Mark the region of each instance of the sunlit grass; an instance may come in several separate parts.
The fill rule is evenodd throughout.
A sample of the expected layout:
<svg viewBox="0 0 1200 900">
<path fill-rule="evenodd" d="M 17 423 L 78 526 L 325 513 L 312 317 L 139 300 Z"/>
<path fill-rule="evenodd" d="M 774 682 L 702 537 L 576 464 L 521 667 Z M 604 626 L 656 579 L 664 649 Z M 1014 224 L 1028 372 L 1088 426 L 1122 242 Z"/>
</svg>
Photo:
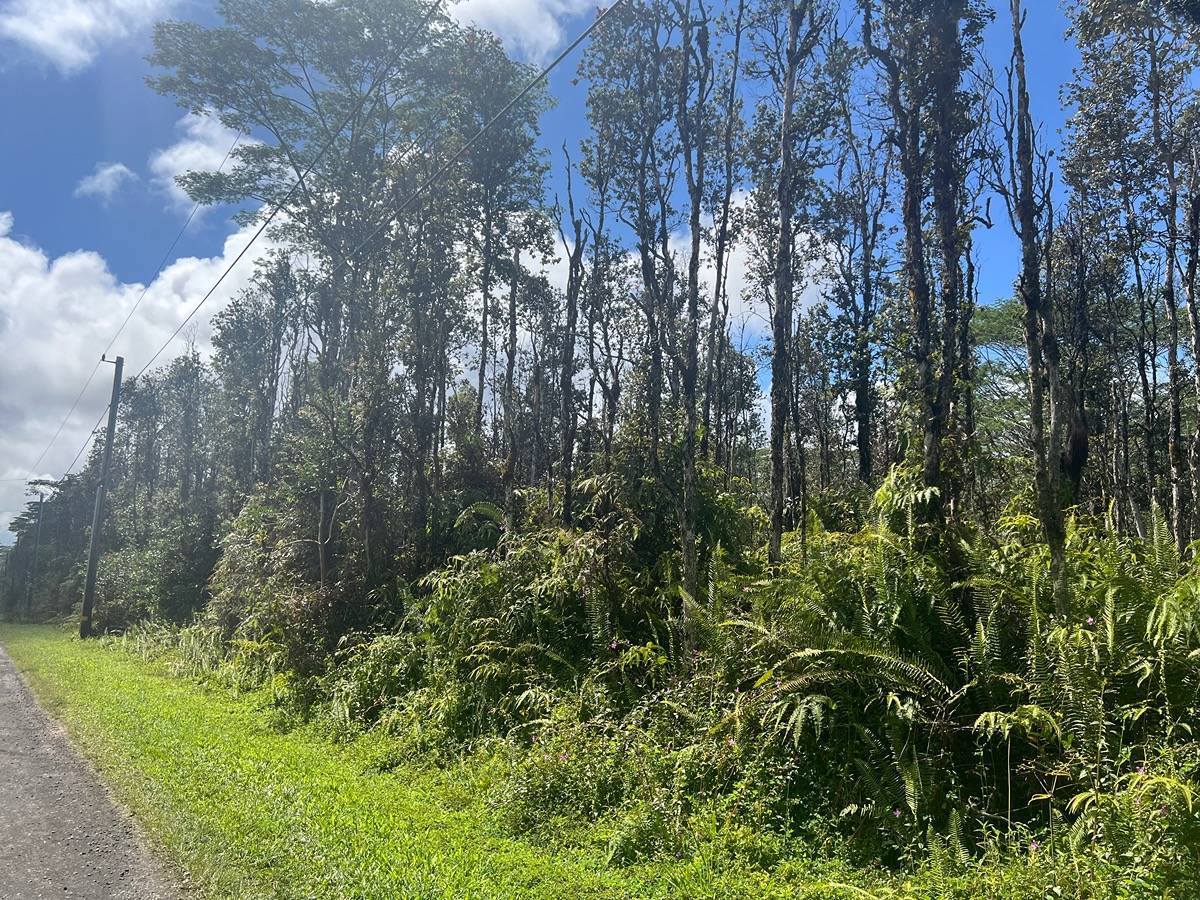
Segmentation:
<svg viewBox="0 0 1200 900">
<path fill-rule="evenodd" d="M 407 767 L 379 773 L 377 748 L 368 741 L 341 747 L 303 729 L 281 731 L 273 714 L 258 701 L 172 675 L 165 667 L 113 646 L 80 642 L 62 628 L 2 625 L 0 639 L 33 686 L 40 702 L 66 725 L 75 742 L 141 822 L 154 844 L 201 896 L 227 898 L 750 898 L 941 898 L 1146 897 L 1119 872 L 1102 873 L 1079 858 L 1019 853 L 946 872 L 935 863 L 913 879 L 892 879 L 833 860 L 814 862 L 796 854 L 764 872 L 701 842 L 693 857 L 616 867 L 609 864 L 600 845 L 584 840 L 566 846 L 532 844 L 505 834 L 485 798 L 498 782 L 480 759 L 445 769 Z"/>
<path fill-rule="evenodd" d="M 495 822 L 468 767 L 447 772 L 406 768 L 382 774 L 371 772 L 365 747 L 338 748 L 303 730 L 281 733 L 272 727 L 272 717 L 253 702 L 169 674 L 164 668 L 123 651 L 78 641 L 61 629 L 4 625 L 0 637 L 44 705 L 65 723 L 77 745 L 96 765 L 166 855 L 205 896 L 313 898 L 472 897 L 720 897 L 863 896 L 864 892 L 797 872 L 795 878 L 744 869 L 702 853 L 695 859 L 613 868 L 596 849 L 542 848 L 504 835 Z"/>
</svg>

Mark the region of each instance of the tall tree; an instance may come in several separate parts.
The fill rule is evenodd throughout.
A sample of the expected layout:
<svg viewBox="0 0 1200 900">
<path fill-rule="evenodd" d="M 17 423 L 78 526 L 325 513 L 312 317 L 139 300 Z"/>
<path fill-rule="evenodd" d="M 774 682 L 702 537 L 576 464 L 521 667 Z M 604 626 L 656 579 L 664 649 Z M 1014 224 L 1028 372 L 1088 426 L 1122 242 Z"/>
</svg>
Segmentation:
<svg viewBox="0 0 1200 900">
<path fill-rule="evenodd" d="M 1060 355 L 1053 308 L 1048 291 L 1043 290 L 1043 248 L 1048 246 L 1048 233 L 1052 231 L 1050 183 L 1046 156 L 1035 147 L 1035 128 L 1031 114 L 1023 39 L 1024 15 L 1021 0 L 1010 0 L 1010 19 L 1013 47 L 1007 94 L 1001 104 L 999 117 L 1007 154 L 1003 161 L 996 155 L 993 184 L 1005 201 L 1012 226 L 1021 244 L 1021 264 L 1017 289 L 1022 303 L 1030 406 L 1030 440 L 1034 456 L 1034 481 L 1038 515 L 1049 550 L 1056 606 L 1061 614 L 1068 608 L 1065 548 L 1066 534 L 1064 507 L 1066 503 L 1062 475 L 1065 429 L 1064 413 L 1066 405 L 1059 372 Z"/>
<path fill-rule="evenodd" d="M 698 410 L 702 213 L 706 190 L 707 149 L 710 142 L 709 120 L 712 114 L 710 105 L 713 83 L 713 64 L 709 30 L 709 16 L 703 0 L 684 0 L 678 8 L 683 21 L 678 97 L 678 130 L 689 203 L 687 221 L 689 237 L 682 373 L 684 428 L 682 447 L 683 482 L 680 509 L 682 576 L 684 590 L 691 597 L 698 596 L 698 568 L 696 527 Z"/>
<path fill-rule="evenodd" d="M 970 0 L 862 0 L 864 47 L 881 68 L 902 184 L 901 225 L 904 237 L 904 273 L 909 301 L 910 354 L 915 384 L 916 428 L 920 435 L 919 469 L 928 498 L 922 509 L 928 523 L 940 523 L 954 507 L 959 480 L 952 470 L 956 461 L 948 460 L 956 407 L 964 386 L 960 380 L 961 335 L 969 332 L 969 306 L 964 299 L 964 208 L 961 195 L 966 174 L 960 148 L 977 123 L 972 121 L 960 91 L 989 13 Z M 926 206 L 933 220 L 931 248 L 926 241 Z"/>
</svg>

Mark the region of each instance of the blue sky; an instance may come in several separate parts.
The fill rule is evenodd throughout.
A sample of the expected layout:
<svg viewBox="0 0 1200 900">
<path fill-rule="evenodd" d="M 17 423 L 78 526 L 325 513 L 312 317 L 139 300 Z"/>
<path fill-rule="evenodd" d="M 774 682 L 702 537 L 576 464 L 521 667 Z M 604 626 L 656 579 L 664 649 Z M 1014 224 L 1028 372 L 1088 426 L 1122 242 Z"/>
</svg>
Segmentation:
<svg viewBox="0 0 1200 900">
<path fill-rule="evenodd" d="M 164 16 L 212 19 L 214 4 L 197 0 L 0 0 L 0 105 L 9 131 L 0 145 L 0 479 L 61 474 L 105 404 L 107 388 L 100 377 L 83 396 L 79 409 L 34 474 L 29 470 L 64 415 L 105 344 L 137 297 L 186 217 L 189 205 L 172 186 L 171 177 L 189 167 L 216 167 L 233 137 L 217 125 L 185 119 L 183 111 L 145 85 L 152 21 Z M 207 210 L 188 228 L 174 253 L 178 258 L 148 290 L 146 300 L 117 347 L 135 372 L 245 242 L 224 210 Z M 498 31 L 515 54 L 540 63 L 585 27 L 596 5 L 590 0 L 466 0 L 455 14 Z M 1078 57 L 1064 37 L 1066 19 L 1053 1 L 1031 0 L 1026 35 L 1035 115 L 1043 121 L 1052 144 L 1065 121 L 1058 94 Z M 553 165 L 551 193 L 562 184 L 560 144 L 576 146 L 584 131 L 582 86 L 571 85 L 577 59 L 570 59 L 552 76 L 551 89 L 560 102 L 543 118 L 543 140 Z M 1000 208 L 995 208 L 996 228 L 977 234 L 984 302 L 1007 294 L 1016 266 L 1016 247 Z M 1011 49 L 1007 24 L 1002 16 L 988 31 L 985 51 L 999 72 Z M 0 522 L 6 522 L 22 501 L 22 484 L 0 480 Z M 249 265 L 229 279 L 230 292 L 245 282 Z M 201 323 L 192 337 L 203 344 L 207 327 Z"/>
</svg>

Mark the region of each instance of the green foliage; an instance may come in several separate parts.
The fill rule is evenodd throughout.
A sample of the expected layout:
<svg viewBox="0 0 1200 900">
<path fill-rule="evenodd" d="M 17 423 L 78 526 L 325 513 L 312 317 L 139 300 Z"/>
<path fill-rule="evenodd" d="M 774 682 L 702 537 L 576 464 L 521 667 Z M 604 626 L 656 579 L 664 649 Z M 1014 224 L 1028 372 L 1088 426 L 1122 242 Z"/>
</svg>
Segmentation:
<svg viewBox="0 0 1200 900">
<path fill-rule="evenodd" d="M 153 620 L 182 623 L 192 616 L 203 594 L 210 564 L 202 561 L 198 570 L 196 561 L 176 551 L 179 542 L 187 543 L 190 539 L 167 531 L 142 547 L 129 546 L 104 555 L 100 560 L 97 572 L 97 612 L 93 623 L 99 632 L 119 633 L 139 622 Z"/>
<path fill-rule="evenodd" d="M 732 824 L 719 802 L 698 802 L 681 814 L 669 791 L 646 789 L 673 772 L 686 796 L 715 758 L 687 749 L 663 755 L 665 734 L 610 724 L 606 729 L 578 722 L 578 710 L 563 708 L 548 725 L 546 743 L 525 753 L 504 747 L 440 769 L 405 765 L 380 773 L 381 736 L 377 732 L 338 748 L 303 730 L 280 734 L 274 719 L 250 702 L 167 677 L 169 629 L 129 630 L 119 643 L 156 657 L 154 663 L 78 641 L 55 629 L 6 626 L 0 634 L 11 656 L 152 835 L 206 897 L 522 896 L 854 898 L 1039 900 L 1043 898 L 1151 898 L 1190 896 L 1195 882 L 1187 861 L 1195 855 L 1200 822 L 1172 781 L 1191 781 L 1196 751 L 1183 745 L 1115 794 L 1103 813 L 1120 832 L 1115 843 L 1072 842 L 1065 833 L 985 830 L 982 853 L 966 859 L 945 840 L 934 840 L 925 859 L 903 878 L 849 862 L 838 839 L 814 824 L 802 844 L 748 818 Z M 712 747 L 732 760 L 750 749 L 740 738 L 735 748 L 717 734 Z M 779 762 L 764 755 L 762 768 L 747 767 L 747 781 L 761 781 Z M 672 702 L 648 704 L 668 724 Z M 517 824 L 532 841 L 509 836 Z M 510 817 L 523 812 L 532 817 L 515 824 Z"/>
<path fill-rule="evenodd" d="M 963 543 L 963 574 L 953 579 L 936 556 L 920 548 L 919 490 L 906 495 L 902 476 L 877 497 L 878 521 L 856 533 L 812 532 L 802 557 L 795 541 L 784 544 L 788 562 L 770 578 L 714 556 L 703 596 L 675 605 L 668 590 L 639 579 L 635 520 L 601 533 L 550 531 L 503 538 L 496 550 L 464 556 L 426 582 L 427 593 L 398 632 L 356 645 L 340 658 L 333 693 L 342 725 L 420 732 L 406 752 L 423 754 L 473 746 L 489 735 L 506 739 L 512 764 L 495 801 L 508 827 L 522 833 L 563 838 L 593 820 L 607 822 L 611 860 L 625 862 L 685 848 L 707 815 L 733 830 L 746 824 L 769 833 L 849 844 L 853 853 L 917 866 L 933 852 L 959 862 L 1019 832 L 1061 842 L 1061 851 L 1099 853 L 1095 864 L 1115 866 L 1134 853 L 1154 884 L 1191 876 L 1196 862 L 1185 851 L 1194 792 L 1189 774 L 1147 778 L 1151 760 L 1193 758 L 1189 740 L 1198 702 L 1196 580 L 1164 539 L 1122 540 L 1076 522 L 1069 533 L 1071 612 L 1065 621 L 1053 613 L 1043 549 L 1028 539 L 1035 524 L 1019 511 L 1002 520 L 991 544 Z M 1153 814 L 1164 808 L 1181 810 L 1182 818 Z"/>
<path fill-rule="evenodd" d="M 569 845 L 596 866 L 576 883 L 618 892 L 628 884 L 603 866 L 667 875 L 659 894 L 714 895 L 713 874 L 734 871 L 728 893 L 781 895 L 825 865 L 836 871 L 812 895 L 973 896 L 1161 896 L 1197 883 L 1200 662 L 1200 547 L 1185 552 L 1187 499 L 1159 508 L 1192 408 L 1178 362 L 1177 258 L 1164 189 L 1200 180 L 1186 153 L 1197 112 L 1187 92 L 1197 44 L 1154 5 L 1088 0 L 1070 9 L 1082 55 L 1068 180 L 1087 187 L 1025 257 L 1044 275 L 1043 374 L 1027 359 L 1021 299 L 978 308 L 970 229 L 988 216 L 969 196 L 967 170 L 999 158 L 976 131 L 983 94 L 972 78 L 989 14 L 982 2 L 809 3 L 793 21 L 775 0 L 716 11 L 652 0 L 624 4 L 592 34 L 580 66 L 591 127 L 566 202 L 549 210 L 538 120 L 549 99 L 495 38 L 417 0 L 221 2 L 219 25 L 167 21 L 156 28 L 153 87 L 244 135 L 221 171 L 185 173 L 179 182 L 197 201 L 233 204 L 244 223 L 277 202 L 270 235 L 280 248 L 214 320 L 211 362 L 194 350 L 126 385 L 115 447 L 97 623 L 110 640 L 180 674 L 262 702 L 274 728 L 308 723 L 350 749 L 370 744 L 366 767 L 392 790 L 387 771 L 461 772 L 490 837 Z M 275 864 L 252 832 L 296 873 L 334 857 L 342 865 L 326 896 L 477 894 L 480 875 L 443 872 L 410 841 L 417 874 L 387 870 L 388 842 L 343 836 L 339 816 L 360 815 L 391 839 L 412 795 L 377 821 L 367 801 L 292 800 L 296 786 L 363 788 L 342 771 L 310 782 L 286 771 L 260 802 L 214 788 L 254 825 L 238 848 L 257 865 Z M 74 608 L 97 470 L 96 458 L 14 519 L 22 544 L 4 552 L 6 613 L 45 619 Z M 764 454 L 758 342 L 735 339 L 725 282 L 737 252 L 747 295 L 786 313 L 782 239 L 828 270 L 799 272 L 829 296 L 786 323 L 774 358 L 791 370 L 782 460 Z M 225 742 L 215 770 L 244 789 L 261 745 L 320 767 L 323 752 L 266 739 Z M 676 257 L 681 177 L 695 202 L 688 229 L 721 275 L 711 286 Z M 564 216 L 576 227 L 567 295 L 543 273 Z M 786 481 L 782 560 L 765 561 L 767 489 Z M 433 189 L 395 208 L 453 146 L 464 147 Z M 1050 423 L 1039 438 L 1028 401 L 1045 379 Z M 191 759 L 183 805 L 194 813 L 204 758 Z M 852 8 L 872 46 L 853 46 L 839 14 Z M 805 85 L 782 120 L 785 74 Z M 1112 463 L 1082 473 L 1087 441 Z M 1080 506 L 1050 549 L 1067 496 Z M 278 814 L 312 841 L 293 849 Z M 895 267 L 894 224 L 911 252 Z M 170 735 L 202 757 L 194 732 Z M 467 140 L 503 111 L 485 142 Z M 1110 528 L 1086 517 L 1106 505 Z"/>
<path fill-rule="evenodd" d="M 102 633 L 121 632 L 134 624 L 153 617 L 160 597 L 158 559 L 153 552 L 130 549 L 105 555 L 97 569 L 97 595 L 99 602 L 99 612 L 95 620 L 97 630 Z"/>
<path fill-rule="evenodd" d="M 1111 878 L 1129 874 L 1152 891 L 1195 878 L 1199 750 L 1192 742 L 1200 693 L 1200 571 L 1183 564 L 1161 523 L 1146 541 L 1120 537 L 1073 519 L 1067 536 L 1070 613 L 1057 616 L 1036 521 L 1015 505 L 987 538 L 965 531 L 954 555 L 929 544 L 919 507 L 930 498 L 918 482 L 898 471 L 877 493 L 870 523 L 851 533 L 811 528 L 804 545 L 789 535 L 783 565 L 769 571 L 748 551 L 756 516 L 716 489 L 705 500 L 732 520 L 720 528 L 733 547 L 708 554 L 700 597 L 681 594 L 671 556 L 643 539 L 643 521 L 656 515 L 653 496 L 616 477 L 583 483 L 586 513 L 574 530 L 535 525 L 451 560 L 418 585 L 393 629 L 349 633 L 332 646 L 317 595 L 290 580 L 296 549 L 270 539 L 280 520 L 269 505 L 248 503 L 232 529 L 213 580 L 213 601 L 197 624 L 181 631 L 132 628 L 125 644 L 170 657 L 177 670 L 264 695 L 275 708 L 314 717 L 339 740 L 384 740 L 373 766 L 381 769 L 471 756 L 493 760 L 489 803 L 506 829 L 535 841 L 589 847 L 617 866 L 713 850 L 769 867 L 783 865 L 792 842 L 831 854 L 909 868 L 934 897 L 960 894 L 986 872 L 998 895 L 1025 896 L 1050 865 L 1064 891 L 1080 882 L 1061 878 L 1065 862 Z M 491 521 L 500 512 L 478 505 L 464 517 Z"/>
</svg>

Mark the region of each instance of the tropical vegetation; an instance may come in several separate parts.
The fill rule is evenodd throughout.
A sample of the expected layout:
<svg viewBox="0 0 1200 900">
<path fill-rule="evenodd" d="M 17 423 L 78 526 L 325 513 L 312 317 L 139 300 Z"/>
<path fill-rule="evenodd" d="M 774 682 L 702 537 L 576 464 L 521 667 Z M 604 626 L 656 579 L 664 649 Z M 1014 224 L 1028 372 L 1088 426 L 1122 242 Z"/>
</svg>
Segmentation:
<svg viewBox="0 0 1200 900">
<path fill-rule="evenodd" d="M 973 0 L 622 0 L 604 15 L 577 62 L 590 132 L 578 147 L 543 148 L 538 122 L 553 98 L 495 38 L 417 0 L 223 1 L 220 25 L 167 21 L 157 28 L 152 87 L 246 135 L 226 170 L 185 175 L 182 184 L 197 202 L 235 204 L 244 223 L 269 222 L 274 249 L 186 353 L 128 382 L 120 408 L 94 624 L 109 640 L 185 675 L 265 698 L 281 722 L 353 747 L 377 741 L 380 766 L 487 770 L 497 828 L 543 847 L 601 846 L 606 867 L 649 866 L 717 851 L 786 881 L 800 856 L 871 873 L 861 884 L 947 896 L 1178 896 L 1200 893 L 1200 294 L 1200 157 L 1195 152 L 1200 10 L 1165 0 L 1074 0 L 1066 5 L 1081 61 L 1063 96 L 1073 111 L 1061 150 L 1052 152 L 1031 112 L 1023 3 Z M 13 620 L 73 615 L 79 602 L 101 451 L 77 473 L 31 486 L 49 495 L 13 521 L 0 603 Z M 979 258 L 981 229 L 1010 228 L 1018 259 Z M 982 297 L 980 268 L 1000 265 L 1012 296 Z M 989 59 L 983 33 L 1003 26 L 1011 54 Z"/>
</svg>

